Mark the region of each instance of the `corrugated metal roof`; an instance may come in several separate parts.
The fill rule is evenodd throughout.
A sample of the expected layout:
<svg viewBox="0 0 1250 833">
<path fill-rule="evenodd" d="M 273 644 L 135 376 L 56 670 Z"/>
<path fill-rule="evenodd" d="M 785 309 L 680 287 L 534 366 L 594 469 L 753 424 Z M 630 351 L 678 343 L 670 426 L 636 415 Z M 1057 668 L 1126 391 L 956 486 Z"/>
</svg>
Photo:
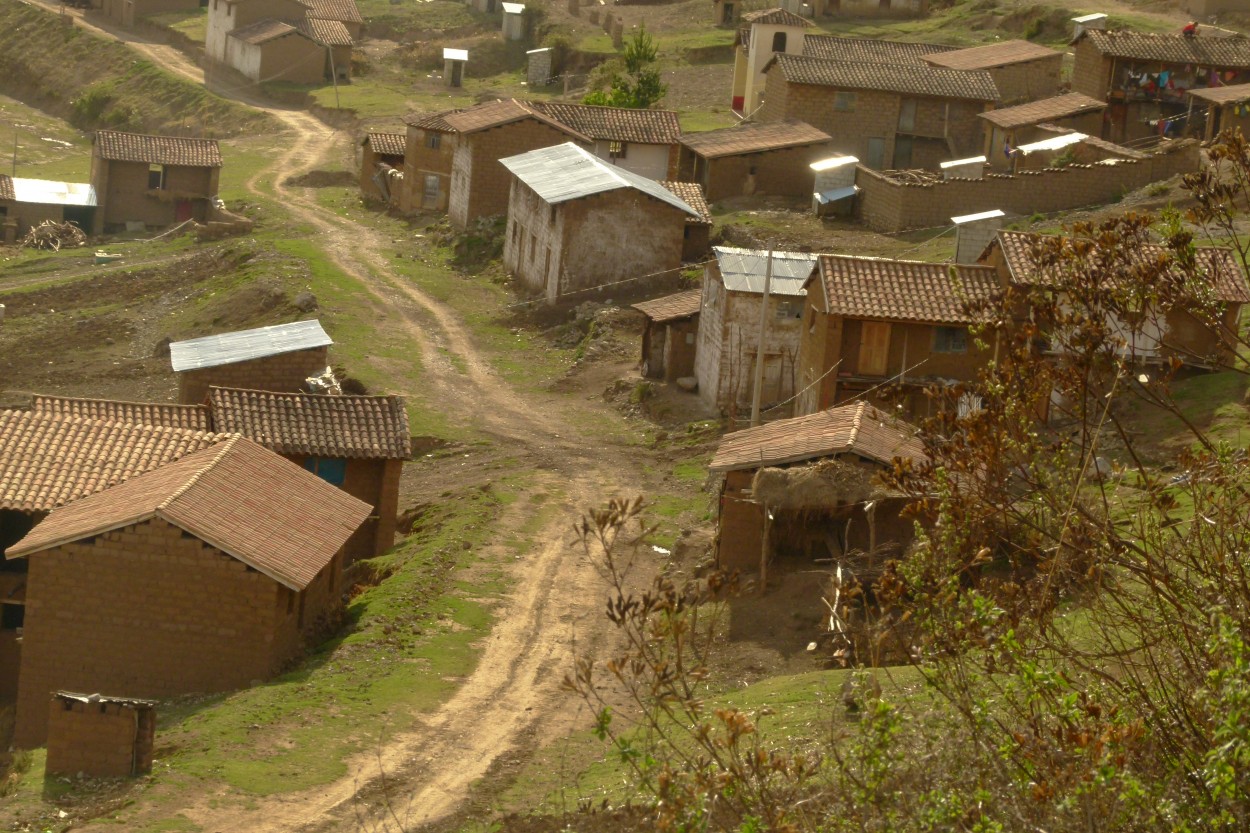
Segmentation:
<svg viewBox="0 0 1250 833">
<path fill-rule="evenodd" d="M 609 164 L 571 142 L 540 149 L 499 160 L 505 167 L 549 204 L 556 204 L 622 188 L 633 188 L 695 217 L 700 217 L 699 212 L 659 183 L 620 167 Z"/>
<path fill-rule="evenodd" d="M 835 202 L 855 196 L 860 190 L 858 186 L 852 185 L 821 192 L 815 195 L 818 202 L 823 205 Z"/>
<path fill-rule="evenodd" d="M 725 288 L 731 291 L 763 294 L 768 258 L 767 251 L 714 246 L 714 252 Z M 804 284 L 815 268 L 818 256 L 814 254 L 774 251 L 770 294 L 805 297 Z"/>
<path fill-rule="evenodd" d="M 98 205 L 96 192 L 90 184 L 65 182 L 14 177 L 12 181 L 15 201 L 26 203 L 66 205 L 94 207 Z"/>
<path fill-rule="evenodd" d="M 176 372 L 240 362 L 272 355 L 330 345 L 334 342 L 324 331 L 318 320 L 310 320 L 202 337 L 170 344 L 172 368 Z"/>
</svg>

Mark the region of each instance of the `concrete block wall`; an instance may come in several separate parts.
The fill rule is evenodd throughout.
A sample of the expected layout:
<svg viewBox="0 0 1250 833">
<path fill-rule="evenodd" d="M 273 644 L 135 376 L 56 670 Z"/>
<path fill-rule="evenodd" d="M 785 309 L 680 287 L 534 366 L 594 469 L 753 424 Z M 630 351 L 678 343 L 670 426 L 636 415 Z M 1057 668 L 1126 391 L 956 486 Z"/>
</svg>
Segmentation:
<svg viewBox="0 0 1250 833">
<path fill-rule="evenodd" d="M 154 743 L 155 713 L 153 708 L 115 703 L 88 703 L 52 697 L 48 716 L 46 772 L 50 775 L 74 776 L 80 772 L 90 777 L 127 777 L 151 771 Z"/>
<path fill-rule="evenodd" d="M 185 371 L 179 374 L 179 403 L 184 404 L 199 404 L 205 401 L 209 386 L 229 387 L 278 392 L 300 392 L 307 377 L 323 373 L 329 362 L 327 346 L 295 351 L 243 362 Z"/>
<path fill-rule="evenodd" d="M 47 735 L 49 695 L 58 690 L 97 692 L 137 698 L 157 698 L 241 688 L 272 675 L 299 650 L 304 632 L 338 595 L 333 586 L 338 574 L 330 569 L 302 594 L 295 594 L 272 579 L 158 518 L 30 556 L 14 743 L 22 747 L 41 746 Z"/>
<path fill-rule="evenodd" d="M 857 169 L 856 183 L 861 190 L 857 198 L 856 212 L 862 222 L 875 231 L 893 233 L 909 229 L 948 226 L 953 207 L 968 214 L 997 209 L 1013 214 L 1050 213 L 1113 202 L 1127 192 L 1176 175 L 1198 170 L 1201 163 L 1197 142 L 1183 141 L 1144 160 L 1121 160 L 1113 164 L 1078 165 L 1021 172 L 1015 175 L 991 174 L 979 180 L 953 179 L 925 185 L 908 185 L 896 183 L 862 166 Z"/>
</svg>

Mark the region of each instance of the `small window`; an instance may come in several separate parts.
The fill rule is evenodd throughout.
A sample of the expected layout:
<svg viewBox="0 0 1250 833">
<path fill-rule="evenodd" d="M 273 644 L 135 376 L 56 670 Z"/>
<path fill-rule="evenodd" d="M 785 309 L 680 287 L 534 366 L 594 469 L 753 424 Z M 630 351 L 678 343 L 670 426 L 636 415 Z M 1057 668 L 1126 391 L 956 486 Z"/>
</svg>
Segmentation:
<svg viewBox="0 0 1250 833">
<path fill-rule="evenodd" d="M 772 51 L 775 53 L 783 53 L 786 51 L 787 41 L 787 34 L 784 32 L 778 32 L 774 34 L 772 42 Z"/>
<path fill-rule="evenodd" d="M 341 487 L 345 483 L 346 467 L 346 460 L 342 458 L 329 458 L 309 457 L 304 462 L 304 468 L 332 485 Z"/>
<path fill-rule="evenodd" d="M 428 174 L 424 176 L 423 195 L 423 199 L 430 201 L 437 201 L 440 191 L 440 177 L 435 174 Z"/>
<path fill-rule="evenodd" d="M 166 175 L 165 166 L 156 164 L 152 164 L 149 168 L 148 190 L 160 190 L 166 188 Z"/>
<path fill-rule="evenodd" d="M 25 606 L 21 604 L 4 603 L 6 604 L 0 604 L 0 629 L 7 630 L 15 630 L 23 627 Z"/>
<path fill-rule="evenodd" d="M 849 112 L 856 110 L 857 96 L 856 92 L 841 91 L 837 91 L 834 97 L 834 111 Z"/>
<path fill-rule="evenodd" d="M 934 338 L 934 353 L 962 353 L 967 351 L 967 329 L 959 327 L 936 327 Z"/>
<path fill-rule="evenodd" d="M 613 159 L 621 159 L 626 158 L 627 152 L 627 145 L 625 142 L 617 141 L 613 141 L 609 143 L 609 156 Z"/>
<path fill-rule="evenodd" d="M 441 146 L 441 134 L 433 132 L 427 132 L 425 135 L 425 143 L 428 148 L 438 150 Z"/>
<path fill-rule="evenodd" d="M 777 303 L 776 312 L 776 320 L 783 320 L 799 319 L 801 316 L 801 311 L 796 304 L 786 301 Z"/>
<path fill-rule="evenodd" d="M 898 121 L 898 130 L 905 132 L 915 131 L 917 103 L 915 99 L 904 99 L 901 103 Z"/>
<path fill-rule="evenodd" d="M 529 258 L 532 262 L 536 259 L 537 249 L 537 239 L 535 234 L 531 233 L 530 236 L 530 241 Z"/>
</svg>

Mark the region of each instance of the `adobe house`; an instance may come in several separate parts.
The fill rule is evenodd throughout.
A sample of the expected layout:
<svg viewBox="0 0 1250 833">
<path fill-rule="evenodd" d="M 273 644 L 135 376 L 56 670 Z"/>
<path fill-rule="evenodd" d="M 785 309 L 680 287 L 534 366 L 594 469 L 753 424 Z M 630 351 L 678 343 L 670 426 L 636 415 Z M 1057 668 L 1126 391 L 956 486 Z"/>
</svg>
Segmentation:
<svg viewBox="0 0 1250 833">
<path fill-rule="evenodd" d="M 454 151 L 456 147 L 456 132 L 446 121 L 446 117 L 464 111 L 456 109 L 433 114 L 406 117 L 403 189 L 399 209 L 406 213 L 422 210 L 447 211 Z"/>
<path fill-rule="evenodd" d="M 87 234 L 94 230 L 98 202 L 95 190 L 90 184 L 12 177 L 0 173 L 0 225 L 3 229 L 3 243 L 11 245 L 20 237 L 46 220 L 73 222 Z"/>
<path fill-rule="evenodd" d="M 54 509 L 217 443 L 222 439 L 208 431 L 205 425 L 188 414 L 169 415 L 169 421 L 156 426 L 147 422 L 154 414 L 142 415 L 124 403 L 108 403 L 107 407 L 89 404 L 84 407 L 51 397 L 36 397 L 36 410 L 0 410 L 0 703 L 16 700 L 21 645 L 17 631 L 24 626 L 27 585 L 27 561 L 5 560 L 4 555 Z"/>
<path fill-rule="evenodd" d="M 985 136 L 983 154 L 995 168 L 1010 168 L 1012 159 L 1006 151 L 1051 136 L 1041 129 L 1040 125 L 1050 125 L 1089 135 L 1100 135 L 1106 103 L 1081 93 L 1073 92 L 1013 106 L 994 109 L 978 114 L 989 126 Z"/>
<path fill-rule="evenodd" d="M 1250 82 L 1226 87 L 1195 89 L 1189 91 L 1189 107 L 1186 130 L 1187 135 L 1194 135 L 1205 141 L 1213 141 L 1221 131 L 1228 129 L 1241 131 L 1243 135 L 1250 134 Z"/>
<path fill-rule="evenodd" d="M 803 118 L 832 137 L 832 150 L 855 156 L 872 169 L 901 168 L 936 168 L 941 161 L 975 155 L 983 146 L 983 123 L 977 117 L 1001 97 L 990 73 L 985 70 L 956 70 L 933 67 L 923 63 L 901 65 L 837 60 L 785 54 L 776 56 L 764 69 L 768 87 L 759 117 L 763 122 Z"/>
<path fill-rule="evenodd" d="M 209 0 L 205 48 L 210 63 L 229 67 L 255 82 L 276 80 L 302 84 L 318 83 L 334 76 L 345 79 L 350 77 L 352 47 L 363 31 L 363 19 L 353 0 Z"/>
<path fill-rule="evenodd" d="M 694 376 L 694 369 L 702 289 L 694 289 L 631 305 L 647 318 L 643 333 L 640 367 L 643 376 L 673 382 L 679 378 Z"/>
<path fill-rule="evenodd" d="M 403 463 L 410 457 L 410 435 L 403 397 L 285 393 L 210 387 L 207 401 L 215 431 L 225 434 L 239 434 L 263 446 L 371 506 L 372 512 L 343 548 L 346 562 L 381 554 L 393 546 L 397 525 L 399 484 Z"/>
<path fill-rule="evenodd" d="M 541 294 L 550 302 L 600 286 L 652 275 L 658 283 L 681 268 L 687 218 L 700 218 L 695 210 L 657 182 L 612 165 L 571 142 L 498 160 L 513 177 L 503 255 L 504 267 L 530 291 Z"/>
<path fill-rule="evenodd" d="M 1146 311 L 1135 324 L 1118 321 L 1112 322 L 1112 327 L 1124 337 L 1123 354 L 1139 362 L 1156 363 L 1176 358 L 1186 365 L 1201 368 L 1226 365 L 1234 356 L 1234 337 L 1237 332 L 1242 306 L 1250 301 L 1250 290 L 1244 273 L 1230 249 L 1222 247 L 1198 247 L 1194 256 L 1212 289 L 1212 299 L 1223 308 L 1217 326 L 1213 328 L 1182 306 L 1160 311 Z M 1001 231 L 980 258 L 980 262 L 999 270 L 1000 280 L 1022 287 L 1046 286 L 1047 278 L 1036 261 L 1035 247 L 1042 236 L 1023 232 Z M 1165 248 L 1148 244 L 1140 247 L 1138 254 L 1147 262 L 1166 256 Z M 1062 345 L 1056 344 L 1050 349 L 1062 349 Z"/>
<path fill-rule="evenodd" d="M 1152 34 L 1084 28 L 1073 41 L 1075 57 L 1071 90 L 1108 102 L 1101 137 L 1119 143 L 1154 137 L 1170 137 L 1184 135 L 1189 107 L 1188 92 L 1204 88 L 1230 86 L 1250 82 L 1250 39 L 1243 37 L 1204 37 L 1200 29 L 1198 37 L 1186 37 L 1180 34 Z"/>
<path fill-rule="evenodd" d="M 986 265 L 956 265 L 840 255 L 820 255 L 817 269 L 808 280 L 799 351 L 799 390 L 796 414 L 812 414 L 853 399 L 879 398 L 913 418 L 930 414 L 931 401 L 924 390 L 931 386 L 973 380 L 994 354 L 978 349 L 967 329 L 975 320 L 965 305 L 991 299 L 1001 291 L 998 272 Z"/>
<path fill-rule="evenodd" d="M 933 67 L 964 71 L 987 71 L 998 89 L 1000 103 L 1008 105 L 1054 96 L 1060 92 L 1064 53 L 1024 40 L 1009 40 L 970 48 L 944 51 L 924 56 L 923 61 Z"/>
<path fill-rule="evenodd" d="M 859 63 L 876 63 L 894 65 L 924 65 L 926 58 L 945 52 L 958 51 L 959 47 L 935 44 L 871 38 L 834 36 L 821 33 L 809 33 L 805 36 L 801 54 L 809 57 Z"/>
<path fill-rule="evenodd" d="M 132 777 L 150 772 L 153 760 L 156 716 L 155 701 L 59 691 L 52 695 L 48 716 L 46 774 L 73 777 L 80 773 L 92 778 L 115 778 Z"/>
<path fill-rule="evenodd" d="M 611 164 L 654 180 L 671 180 L 677 177 L 679 144 L 682 132 L 677 113 L 670 110 L 605 107 L 552 101 L 533 101 L 525 104 L 592 141 L 588 149 L 597 156 Z"/>
<path fill-rule="evenodd" d="M 742 117 L 752 115 L 759 108 L 765 85 L 764 68 L 777 53 L 802 54 L 806 30 L 813 27 L 814 23 L 784 9 L 774 8 L 740 14 L 742 25 L 736 35 L 734 54 L 734 72 L 732 84 L 731 109 Z"/>
<path fill-rule="evenodd" d="M 403 176 L 407 138 L 405 134 L 368 131 L 361 143 L 362 151 L 359 182 L 362 195 L 367 199 L 380 200 L 388 204 L 399 204 L 404 186 Z M 392 176 L 392 172 L 399 172 L 399 178 Z"/>
<path fill-rule="evenodd" d="M 885 490 L 877 479 L 898 457 L 919 464 L 926 458 L 916 428 L 862 401 L 812 414 L 776 421 L 724 435 L 708 469 L 724 475 L 720 493 L 715 555 L 720 569 L 756 574 L 764 587 L 770 562 L 783 559 L 791 569 L 810 569 L 817 560 L 840 563 L 853 558 L 858 568 L 902 555 L 914 536 L 912 520 L 899 517 L 908 500 Z"/>
<path fill-rule="evenodd" d="M 341 603 L 342 546 L 371 513 L 369 506 L 243 437 L 233 437 L 54 510 L 5 555 L 28 562 L 25 617 L 14 742 L 25 749 L 47 741 L 50 693 L 60 690 L 126 692 L 127 697 L 154 699 L 243 688 L 271 676 L 296 657 Z"/>
<path fill-rule="evenodd" d="M 112 21 L 125 27 L 133 27 L 137 21 L 148 16 L 170 12 L 197 10 L 200 6 L 199 0 L 103 0 L 100 8 L 103 15 Z"/>
<path fill-rule="evenodd" d="M 316 319 L 214 335 L 170 343 L 171 368 L 179 375 L 179 403 L 198 404 L 204 402 L 210 385 L 282 392 L 302 391 L 306 379 L 321 373 L 329 366 L 328 347 L 333 343 Z"/>
<path fill-rule="evenodd" d="M 769 298 L 764 337 L 764 360 L 761 401 L 765 407 L 787 402 L 795 393 L 804 299 L 804 284 L 815 267 L 816 254 L 773 251 L 770 279 L 768 252 L 719 246 L 713 248 L 714 260 L 705 266 L 696 350 L 695 367 L 699 395 L 709 407 L 732 414 L 749 407 L 760 338 L 761 307 L 766 279 L 769 283 Z"/>
<path fill-rule="evenodd" d="M 680 179 L 701 184 L 708 201 L 713 203 L 732 196 L 775 195 L 809 198 L 813 187 L 812 163 L 831 155 L 834 143 L 828 134 L 802 121 L 783 121 L 770 123 L 746 123 L 717 130 L 687 134 L 681 137 Z"/>
<path fill-rule="evenodd" d="M 701 184 L 690 182 L 663 181 L 659 183 L 675 195 L 695 211 L 698 216 L 687 216 L 685 223 L 682 257 L 683 262 L 703 261 L 709 251 L 711 230 L 714 221 Z"/>
<path fill-rule="evenodd" d="M 101 129 L 94 136 L 90 181 L 100 206 L 94 216 L 94 232 L 130 227 L 136 223 L 146 226 L 163 227 L 189 220 L 206 221 L 212 212 L 212 201 L 217 195 L 222 160 L 217 140 L 135 134 Z"/>
</svg>

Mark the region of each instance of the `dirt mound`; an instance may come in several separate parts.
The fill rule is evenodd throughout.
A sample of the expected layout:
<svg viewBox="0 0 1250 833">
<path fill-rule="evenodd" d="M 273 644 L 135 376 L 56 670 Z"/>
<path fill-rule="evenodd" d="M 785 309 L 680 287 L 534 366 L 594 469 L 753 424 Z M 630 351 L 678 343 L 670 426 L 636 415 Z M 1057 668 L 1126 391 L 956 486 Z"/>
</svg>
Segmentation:
<svg viewBox="0 0 1250 833">
<path fill-rule="evenodd" d="M 308 187 L 317 188 L 341 186 L 346 187 L 356 186 L 357 180 L 355 175 L 348 171 L 335 171 L 313 170 L 298 176 L 289 178 L 285 182 L 286 186 L 297 187 Z"/>
</svg>

